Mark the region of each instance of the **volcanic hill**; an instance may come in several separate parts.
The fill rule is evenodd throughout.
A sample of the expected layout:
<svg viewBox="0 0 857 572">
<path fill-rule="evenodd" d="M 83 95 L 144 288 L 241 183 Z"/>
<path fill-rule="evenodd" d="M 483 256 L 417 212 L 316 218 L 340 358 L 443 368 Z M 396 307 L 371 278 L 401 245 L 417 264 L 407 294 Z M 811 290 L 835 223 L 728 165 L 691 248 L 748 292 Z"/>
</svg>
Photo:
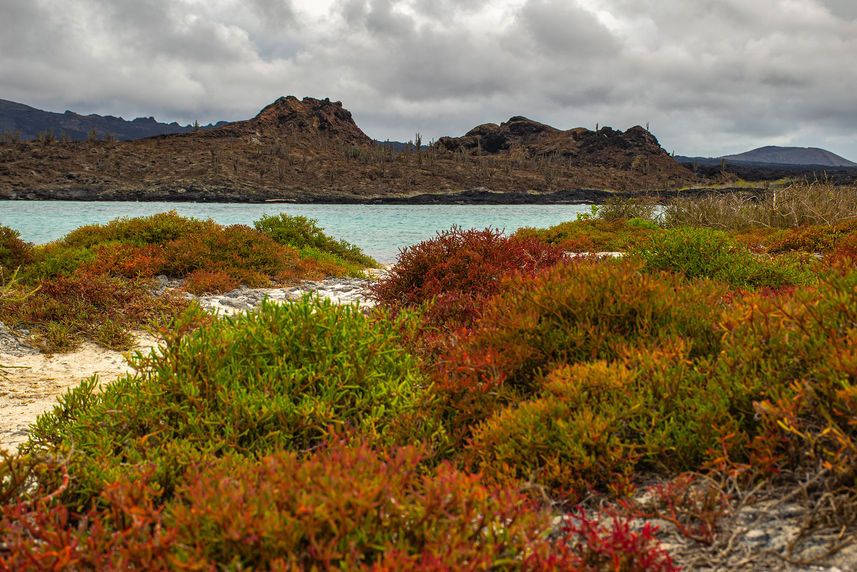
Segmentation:
<svg viewBox="0 0 857 572">
<path fill-rule="evenodd" d="M 424 150 L 408 145 L 402 153 L 378 144 L 361 131 L 341 102 L 288 96 L 274 101 L 253 118 L 212 129 L 126 141 L 58 141 L 50 137 L 37 141 L 6 141 L 0 145 L 0 199 L 142 200 L 244 202 L 279 201 L 305 202 L 468 201 L 476 194 L 497 198 L 497 202 L 536 202 L 551 195 L 567 200 L 590 200 L 576 190 L 594 189 L 627 192 L 674 189 L 699 182 L 692 172 L 673 161 L 649 132 L 637 126 L 623 132 L 604 127 L 596 132 L 581 128 L 564 131 L 518 116 L 505 123 L 480 125 L 459 138 L 446 137 Z"/>
</svg>

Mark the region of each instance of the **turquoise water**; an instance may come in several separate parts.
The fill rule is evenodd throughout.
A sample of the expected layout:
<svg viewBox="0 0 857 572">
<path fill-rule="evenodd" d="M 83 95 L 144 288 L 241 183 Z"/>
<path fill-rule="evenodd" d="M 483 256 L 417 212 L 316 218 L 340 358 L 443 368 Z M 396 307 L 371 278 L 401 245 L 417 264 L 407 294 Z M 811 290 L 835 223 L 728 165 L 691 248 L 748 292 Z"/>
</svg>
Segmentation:
<svg viewBox="0 0 857 572">
<path fill-rule="evenodd" d="M 221 224 L 241 224 L 250 225 L 264 215 L 284 213 L 315 218 L 327 234 L 355 244 L 381 262 L 394 262 L 400 249 L 435 236 L 436 232 L 446 230 L 455 225 L 465 228 L 494 228 L 510 233 L 521 227 L 546 227 L 576 218 L 577 213 L 588 212 L 588 205 L 351 205 L 229 204 L 147 202 L 0 201 L 0 223 L 19 231 L 23 240 L 35 243 L 45 243 L 61 238 L 78 227 L 89 224 L 104 223 L 117 218 L 142 216 L 174 210 L 180 215 L 202 219 L 210 218 Z"/>
</svg>

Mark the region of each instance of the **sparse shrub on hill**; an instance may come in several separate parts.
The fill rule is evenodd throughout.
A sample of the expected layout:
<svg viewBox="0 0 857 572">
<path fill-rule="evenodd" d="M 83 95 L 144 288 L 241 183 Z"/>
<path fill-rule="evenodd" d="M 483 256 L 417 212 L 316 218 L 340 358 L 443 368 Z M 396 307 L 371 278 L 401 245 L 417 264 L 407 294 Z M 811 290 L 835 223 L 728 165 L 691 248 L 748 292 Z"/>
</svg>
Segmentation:
<svg viewBox="0 0 857 572">
<path fill-rule="evenodd" d="M 192 461 L 233 452 L 252 455 L 283 449 L 304 451 L 322 444 L 332 430 L 354 429 L 380 442 L 428 440 L 442 428 L 414 414 L 427 386 L 414 359 L 396 343 L 404 321 L 371 320 L 353 306 L 337 306 L 325 301 L 307 298 L 293 304 L 263 304 L 259 311 L 215 321 L 184 336 L 182 323 L 164 331 L 168 343 L 161 353 L 133 360 L 140 373 L 121 378 L 97 393 L 92 380 L 72 391 L 52 413 L 42 416 L 32 431 L 32 449 L 51 451 L 74 447 L 69 467 L 75 482 L 65 495 L 84 506 L 97 496 L 103 487 L 137 463 L 155 463 L 155 479 L 169 492 L 182 468 Z M 413 417 L 420 426 L 408 426 Z"/>
<path fill-rule="evenodd" d="M 427 305 L 426 315 L 430 322 L 440 324 L 467 325 L 477 317 L 485 300 L 499 290 L 502 278 L 513 273 L 534 274 L 557 263 L 563 256 L 563 250 L 532 237 L 515 236 L 508 237 L 493 229 L 478 230 L 465 230 L 455 227 L 448 231 L 439 232 L 435 238 L 404 249 L 400 253 L 397 261 L 386 277 L 371 286 L 371 297 L 380 304 L 396 310 Z"/>
</svg>

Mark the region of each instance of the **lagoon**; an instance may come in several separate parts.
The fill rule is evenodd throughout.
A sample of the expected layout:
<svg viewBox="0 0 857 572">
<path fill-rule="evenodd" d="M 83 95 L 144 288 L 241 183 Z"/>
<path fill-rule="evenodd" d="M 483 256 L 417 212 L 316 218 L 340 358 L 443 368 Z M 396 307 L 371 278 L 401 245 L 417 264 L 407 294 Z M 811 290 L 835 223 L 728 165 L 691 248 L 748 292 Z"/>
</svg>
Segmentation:
<svg viewBox="0 0 857 572">
<path fill-rule="evenodd" d="M 0 201 L 0 223 L 19 231 L 23 240 L 35 243 L 46 243 L 61 238 L 76 228 L 90 224 L 102 224 L 121 217 L 137 217 L 175 210 L 179 215 L 201 219 L 211 219 L 223 225 L 236 224 L 250 225 L 262 216 L 283 213 L 316 219 L 327 234 L 359 246 L 367 254 L 384 263 L 394 262 L 401 249 L 435 236 L 437 232 L 449 229 L 453 226 L 482 229 L 489 227 L 510 233 L 522 227 L 546 227 L 577 218 L 577 214 L 590 211 L 590 205 L 435 205 L 275 204 L 156 202 Z"/>
</svg>

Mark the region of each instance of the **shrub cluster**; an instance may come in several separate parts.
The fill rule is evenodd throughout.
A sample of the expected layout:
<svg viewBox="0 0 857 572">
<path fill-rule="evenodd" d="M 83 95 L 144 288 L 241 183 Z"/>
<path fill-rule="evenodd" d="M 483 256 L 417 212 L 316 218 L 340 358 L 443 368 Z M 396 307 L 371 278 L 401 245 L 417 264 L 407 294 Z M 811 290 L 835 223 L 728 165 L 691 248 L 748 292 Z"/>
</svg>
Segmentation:
<svg viewBox="0 0 857 572">
<path fill-rule="evenodd" d="M 168 296 L 158 299 L 150 294 L 147 280 L 159 275 L 182 279 L 184 289 L 196 295 L 229 291 L 241 285 L 260 287 L 294 280 L 323 278 L 329 276 L 362 275 L 363 263 L 376 264 L 355 247 L 330 239 L 315 225 L 311 223 L 313 246 L 298 248 L 278 242 L 268 234 L 243 225 L 221 226 L 210 220 L 202 221 L 178 216 L 174 211 L 145 217 L 119 219 L 106 224 L 80 227 L 61 240 L 36 248 L 19 240 L 17 231 L 0 226 L 0 270 L 22 266 L 19 276 L 23 285 L 39 293 L 15 305 L 8 300 L 0 306 L 0 320 L 15 325 L 25 325 L 36 331 L 49 351 L 70 349 L 86 336 L 110 347 L 125 348 L 130 340 L 127 330 L 138 328 L 162 312 L 172 315 L 183 306 Z M 282 215 L 267 221 L 267 229 L 288 228 L 293 217 L 299 227 L 306 219 Z"/>
<path fill-rule="evenodd" d="M 516 236 L 508 237 L 493 229 L 471 230 L 453 229 L 438 233 L 435 238 L 404 249 L 400 252 L 397 263 L 384 278 L 371 287 L 371 297 L 377 302 L 393 309 L 410 308 L 427 305 L 426 316 L 432 323 L 468 324 L 478 316 L 483 302 L 499 290 L 501 278 L 512 273 L 534 274 L 557 263 L 563 256 L 563 250 L 532 237 Z"/>
<path fill-rule="evenodd" d="M 357 266 L 359 270 L 365 267 L 379 267 L 378 262 L 363 253 L 358 247 L 340 239 L 335 239 L 326 235 L 318 225 L 318 220 L 300 216 L 291 216 L 282 213 L 278 216 L 268 215 L 253 223 L 256 230 L 270 237 L 280 244 L 291 246 L 306 254 L 315 253 L 322 253 L 339 258 Z"/>
<path fill-rule="evenodd" d="M 741 473 L 782 483 L 810 472 L 820 492 L 804 487 L 801 492 L 851 504 L 827 518 L 839 528 L 853 524 L 857 454 L 857 270 L 824 257 L 811 268 L 760 256 L 733 235 L 704 229 L 653 229 L 647 222 L 589 220 L 565 227 L 617 228 L 641 239 L 620 259 L 566 259 L 562 248 L 525 232 L 509 238 L 493 231 L 452 230 L 402 252 L 389 277 L 374 288 L 379 307 L 370 314 L 311 298 L 285 305 L 269 304 L 233 319 L 204 319 L 192 309 L 162 330 L 167 345 L 159 352 L 133 359 L 138 372 L 96 391 L 94 378 L 68 393 L 54 411 L 40 418 L 20 454 L 0 464 L 1 533 L 10 551 L 0 552 L 0 566 L 14 570 L 31 568 L 342 569 L 675 570 L 650 526 L 634 532 L 622 517 L 603 521 L 589 513 L 566 514 L 562 531 L 546 507 L 568 506 L 594 493 L 623 497 L 633 492 L 642 475 L 672 478 L 687 471 Z M 689 538 L 711 544 L 727 499 L 683 477 L 652 488 L 651 503 L 629 506 L 627 515 L 665 518 Z M 833 253 L 853 239 L 853 227 L 841 222 L 837 227 L 803 228 L 767 237 Z M 211 239 L 211 266 L 194 267 L 200 281 L 227 281 L 230 256 L 217 251 L 256 232 L 244 227 Z M 247 243 L 246 252 L 264 269 L 266 248 Z M 164 245 L 116 243 L 104 248 L 143 249 Z M 75 274 L 59 276 L 73 293 Z"/>
<path fill-rule="evenodd" d="M 560 246 L 564 251 L 582 253 L 626 251 L 635 245 L 648 240 L 658 229 L 657 225 L 648 219 L 636 218 L 627 219 L 621 218 L 613 218 L 609 220 L 587 216 L 580 216 L 577 220 L 562 223 L 546 229 L 522 228 L 517 231 L 514 236 L 519 237 L 537 238 L 550 244 Z"/>
<path fill-rule="evenodd" d="M 64 494 L 84 506 L 127 467 L 148 461 L 159 466 L 153 478 L 169 491 L 183 466 L 195 459 L 231 453 L 262 454 L 282 449 L 304 451 L 320 445 L 331 431 L 353 430 L 371 435 L 381 443 L 400 435 L 409 440 L 429 439 L 438 429 L 426 422 L 415 428 L 407 425 L 427 386 L 413 358 L 395 343 L 402 323 L 388 320 L 371 321 L 353 306 L 336 306 L 325 300 L 306 298 L 299 303 L 282 305 L 265 302 L 258 311 L 214 322 L 182 337 L 169 331 L 184 332 L 187 324 L 200 323 L 192 310 L 164 332 L 168 343 L 158 354 L 137 357 L 133 362 L 138 374 L 122 377 L 99 392 L 93 378 L 62 398 L 60 407 L 41 417 L 32 429 L 30 447 L 37 450 L 75 449 L 70 465 L 76 484 Z"/>
<path fill-rule="evenodd" d="M 715 279 L 734 287 L 753 288 L 758 287 L 777 288 L 812 281 L 812 275 L 801 268 L 798 260 L 782 257 L 775 259 L 763 258 L 731 238 L 727 233 L 711 229 L 686 227 L 664 231 L 649 241 L 631 249 L 631 254 L 644 260 L 648 271 L 679 271 L 689 278 L 704 277 Z"/>
</svg>

